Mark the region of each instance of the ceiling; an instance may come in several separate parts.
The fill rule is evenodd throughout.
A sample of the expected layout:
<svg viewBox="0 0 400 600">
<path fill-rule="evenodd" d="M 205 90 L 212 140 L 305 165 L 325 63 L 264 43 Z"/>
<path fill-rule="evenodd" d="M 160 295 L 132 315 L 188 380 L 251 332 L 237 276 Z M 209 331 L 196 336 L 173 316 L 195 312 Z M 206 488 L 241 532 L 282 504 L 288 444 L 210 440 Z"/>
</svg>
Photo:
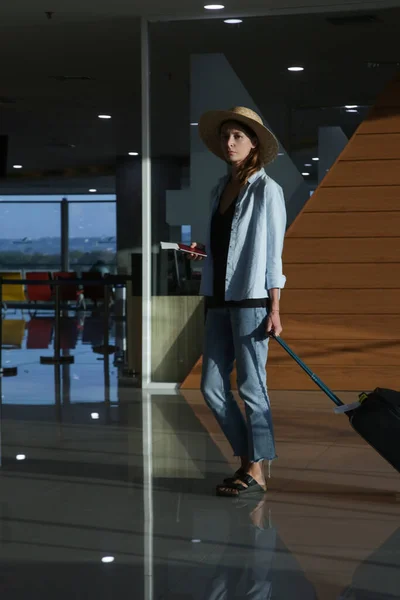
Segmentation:
<svg viewBox="0 0 400 600">
<path fill-rule="evenodd" d="M 296 0 L 267 2 L 259 0 L 225 2 L 229 14 L 257 11 L 276 15 L 247 19 L 238 27 L 227 26 L 218 18 L 204 20 L 203 4 L 185 0 L 134 2 L 114 0 L 111 12 L 109 3 L 97 0 L 90 13 L 91 1 L 79 2 L 72 0 L 35 1 L 35 11 L 28 0 L 16 0 L 0 7 L 0 55 L 8 58 L 0 62 L 0 134 L 9 135 L 8 176 L 22 175 L 11 168 L 15 164 L 23 164 L 23 173 L 114 164 L 116 156 L 127 156 L 128 151 L 140 151 L 141 137 L 140 99 L 140 22 L 134 15 L 161 16 L 167 19 L 177 14 L 191 16 L 189 21 L 153 22 L 150 27 L 152 95 L 152 147 L 154 156 L 187 156 L 189 149 L 190 57 L 192 53 L 223 52 L 288 150 L 304 155 L 314 151 L 319 124 L 339 124 L 350 136 L 361 117 L 347 114 L 335 107 L 348 103 L 371 105 L 380 90 L 394 74 L 399 60 L 400 2 L 357 2 L 335 3 L 321 0 L 302 5 Z M 326 20 L 329 15 L 337 15 L 354 6 L 359 8 L 397 6 L 380 12 L 372 9 L 367 13 L 377 16 L 377 22 L 334 25 Z M 46 189 L 55 185 L 54 178 L 46 176 L 31 185 L 31 178 L 17 179 L 18 183 L 0 182 L 0 192 L 5 193 L 16 187 Z M 97 174 L 82 179 L 82 190 L 77 179 L 77 191 L 85 192 L 89 183 L 94 187 Z M 305 72 L 298 74 L 289 73 L 286 66 L 297 62 L 304 64 Z M 60 81 L 53 76 L 86 76 L 87 80 Z M 111 121 L 98 120 L 100 113 L 112 114 Z M 50 21 L 43 13 L 52 6 L 54 17 Z"/>
<path fill-rule="evenodd" d="M 131 17 L 144 16 L 150 19 L 183 19 L 202 18 L 206 15 L 210 18 L 214 18 L 214 11 L 204 11 L 204 4 L 212 4 L 215 0 L 133 0 L 115 0 L 111 3 L 107 0 L 53 0 L 34 0 L 15 0 L 1 4 L 0 9 L 0 21 L 3 27 L 11 25 L 21 25 L 36 26 L 46 17 L 45 12 L 53 12 L 53 20 L 66 23 L 123 17 Z M 219 0 L 225 7 L 223 14 L 227 16 L 249 16 L 293 14 L 308 14 L 314 12 L 337 12 L 390 8 L 399 6 L 398 1 L 394 0 L 240 0 Z"/>
</svg>

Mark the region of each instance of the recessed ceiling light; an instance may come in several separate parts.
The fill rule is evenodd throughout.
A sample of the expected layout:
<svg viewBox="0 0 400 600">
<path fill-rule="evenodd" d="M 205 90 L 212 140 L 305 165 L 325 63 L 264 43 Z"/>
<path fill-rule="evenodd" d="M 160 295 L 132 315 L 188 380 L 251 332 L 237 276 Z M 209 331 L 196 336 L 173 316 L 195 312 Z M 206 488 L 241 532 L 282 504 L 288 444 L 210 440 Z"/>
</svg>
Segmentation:
<svg viewBox="0 0 400 600">
<path fill-rule="evenodd" d="M 22 461 L 26 459 L 26 455 L 22 454 L 18 454 L 16 457 L 17 462 L 18 461 Z"/>
<path fill-rule="evenodd" d="M 319 157 L 313 157 L 312 160 L 315 161 L 319 161 Z"/>
<path fill-rule="evenodd" d="M 225 8 L 224 5 L 218 4 L 208 4 L 210 5 L 206 5 L 203 7 L 207 10 L 221 10 Z"/>
<path fill-rule="evenodd" d="M 198 122 L 191 122 L 190 125 L 193 126 L 198 126 Z"/>
<path fill-rule="evenodd" d="M 224 20 L 224 23 L 229 24 L 239 24 L 243 22 L 243 20 L 241 19 L 228 19 Z"/>
<path fill-rule="evenodd" d="M 304 70 L 304 67 L 298 66 L 290 66 L 292 67 L 288 67 L 288 70 L 292 72 L 299 72 Z"/>
<path fill-rule="evenodd" d="M 91 193 L 95 193 L 98 191 L 96 190 L 98 189 L 93 188 L 89 189 L 89 192 Z"/>
<path fill-rule="evenodd" d="M 312 164 L 308 163 L 303 166 L 307 167 L 312 167 Z"/>
<path fill-rule="evenodd" d="M 102 563 L 106 563 L 105 564 L 114 562 L 115 558 L 111 556 L 106 556 L 101 559 Z"/>
<path fill-rule="evenodd" d="M 103 119 L 108 120 L 106 119 L 111 119 L 111 115 L 102 114 L 98 115 L 99 120 L 100 119 Z"/>
<path fill-rule="evenodd" d="M 303 171 L 302 176 L 308 176 L 311 174 L 307 172 L 304 172 Z"/>
<path fill-rule="evenodd" d="M 94 420 L 98 420 L 100 417 L 99 413 L 91 413 L 91 418 Z"/>
<path fill-rule="evenodd" d="M 22 169 L 22 165 L 13 165 L 13 168 L 16 169 Z"/>
<path fill-rule="evenodd" d="M 348 109 L 354 109 L 358 108 L 358 105 L 345 105 L 345 108 Z"/>
<path fill-rule="evenodd" d="M 129 152 L 128 154 L 131 156 L 139 156 L 139 153 L 137 152 Z"/>
</svg>

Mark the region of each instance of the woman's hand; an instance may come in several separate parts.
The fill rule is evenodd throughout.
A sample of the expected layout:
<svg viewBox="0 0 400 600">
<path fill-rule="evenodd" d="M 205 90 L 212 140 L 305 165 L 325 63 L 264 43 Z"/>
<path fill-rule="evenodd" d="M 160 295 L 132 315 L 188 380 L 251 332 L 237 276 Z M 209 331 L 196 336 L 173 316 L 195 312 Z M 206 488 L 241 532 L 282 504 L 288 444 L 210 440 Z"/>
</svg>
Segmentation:
<svg viewBox="0 0 400 600">
<path fill-rule="evenodd" d="M 283 329 L 281 323 L 279 310 L 271 310 L 268 315 L 267 322 L 267 335 L 269 336 L 274 335 L 278 337 L 281 333 Z"/>
<path fill-rule="evenodd" d="M 206 250 L 205 249 L 205 246 L 202 244 L 198 244 L 200 243 L 193 242 L 190 247 L 193 248 L 197 248 L 202 251 Z M 196 261 L 205 259 L 204 258 L 204 256 L 201 256 L 193 254 L 189 254 L 190 259 Z"/>
</svg>

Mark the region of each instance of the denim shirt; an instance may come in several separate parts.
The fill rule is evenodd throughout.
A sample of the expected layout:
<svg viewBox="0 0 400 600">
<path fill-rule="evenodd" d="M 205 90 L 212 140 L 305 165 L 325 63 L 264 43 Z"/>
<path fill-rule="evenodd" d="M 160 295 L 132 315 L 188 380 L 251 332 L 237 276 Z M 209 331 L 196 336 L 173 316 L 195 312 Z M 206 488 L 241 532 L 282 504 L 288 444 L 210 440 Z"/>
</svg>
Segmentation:
<svg viewBox="0 0 400 600">
<path fill-rule="evenodd" d="M 238 196 L 232 226 L 227 262 L 225 286 L 225 300 L 230 301 L 268 297 L 268 290 L 275 288 L 283 289 L 286 279 L 282 271 L 282 255 L 286 224 L 286 210 L 282 188 L 261 169 L 251 177 Z M 200 292 L 201 296 L 213 296 L 213 261 L 210 249 L 210 235 L 211 219 L 219 204 L 220 197 L 230 177 L 225 175 L 212 192 L 212 207 L 206 242 L 207 257 L 204 262 Z"/>
</svg>

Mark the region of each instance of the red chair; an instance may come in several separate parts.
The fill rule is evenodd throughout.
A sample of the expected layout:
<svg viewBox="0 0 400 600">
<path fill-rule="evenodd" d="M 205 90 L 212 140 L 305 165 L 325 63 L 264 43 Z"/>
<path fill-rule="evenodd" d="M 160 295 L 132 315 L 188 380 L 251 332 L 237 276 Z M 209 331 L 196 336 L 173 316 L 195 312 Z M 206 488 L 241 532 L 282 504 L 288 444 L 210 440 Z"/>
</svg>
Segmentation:
<svg viewBox="0 0 400 600">
<path fill-rule="evenodd" d="M 36 302 L 40 301 L 44 302 L 48 302 L 52 300 L 52 292 L 50 284 L 50 273 L 46 272 L 26 272 L 26 280 L 33 280 L 48 281 L 50 285 L 43 285 L 27 284 L 26 289 L 27 298 L 31 302 Z"/>
<path fill-rule="evenodd" d="M 77 302 L 78 294 L 78 286 L 73 284 L 60 285 L 60 301 L 70 301 Z M 55 272 L 52 277 L 56 280 L 64 280 L 77 279 L 77 275 L 76 272 Z"/>
<path fill-rule="evenodd" d="M 78 319 L 71 317 L 62 317 L 60 320 L 60 346 L 61 350 L 66 350 L 75 349 L 78 339 L 79 332 L 78 325 Z"/>
<path fill-rule="evenodd" d="M 54 317 L 32 317 L 30 321 L 27 324 L 28 336 L 26 345 L 27 349 L 45 349 L 49 348 L 51 342 L 54 322 Z"/>
</svg>

